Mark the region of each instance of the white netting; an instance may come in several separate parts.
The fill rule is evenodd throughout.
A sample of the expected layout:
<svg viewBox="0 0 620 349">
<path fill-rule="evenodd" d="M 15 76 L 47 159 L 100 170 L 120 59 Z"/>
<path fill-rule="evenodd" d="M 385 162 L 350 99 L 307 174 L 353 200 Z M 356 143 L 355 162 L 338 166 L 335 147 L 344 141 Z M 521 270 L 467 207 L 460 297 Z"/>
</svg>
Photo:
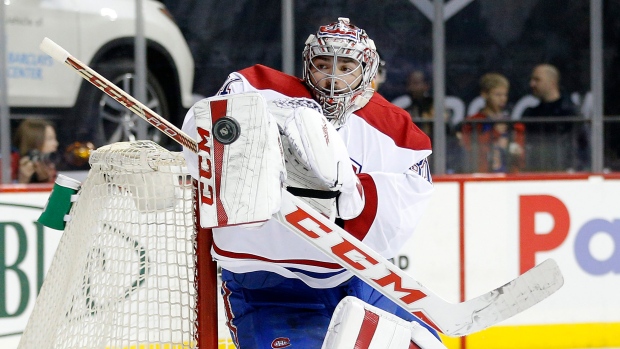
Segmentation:
<svg viewBox="0 0 620 349">
<path fill-rule="evenodd" d="M 19 349 L 46 348 L 170 348 L 179 349 L 195 347 L 196 293 L 193 282 L 195 273 L 192 186 L 182 155 L 168 151 L 151 142 L 118 143 L 100 148 L 90 156 L 91 169 L 79 192 L 79 197 L 71 209 L 71 220 L 67 225 L 27 326 L 20 342 Z"/>
</svg>

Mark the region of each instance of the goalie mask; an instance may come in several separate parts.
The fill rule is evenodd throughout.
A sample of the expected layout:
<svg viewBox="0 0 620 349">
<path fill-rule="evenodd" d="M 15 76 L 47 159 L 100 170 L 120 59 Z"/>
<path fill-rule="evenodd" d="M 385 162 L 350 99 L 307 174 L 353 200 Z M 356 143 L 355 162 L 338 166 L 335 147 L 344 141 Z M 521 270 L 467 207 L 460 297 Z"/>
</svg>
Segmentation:
<svg viewBox="0 0 620 349">
<path fill-rule="evenodd" d="M 379 64 L 379 58 L 373 41 L 368 36 L 365 31 L 351 24 L 348 18 L 339 18 L 337 22 L 325 26 L 321 26 L 315 35 L 310 35 L 305 44 L 303 55 L 304 66 L 303 73 L 304 82 L 311 88 L 315 99 L 322 107 L 324 115 L 338 128 L 344 124 L 349 114 L 363 107 L 374 94 L 371 83 L 376 74 Z"/>
</svg>

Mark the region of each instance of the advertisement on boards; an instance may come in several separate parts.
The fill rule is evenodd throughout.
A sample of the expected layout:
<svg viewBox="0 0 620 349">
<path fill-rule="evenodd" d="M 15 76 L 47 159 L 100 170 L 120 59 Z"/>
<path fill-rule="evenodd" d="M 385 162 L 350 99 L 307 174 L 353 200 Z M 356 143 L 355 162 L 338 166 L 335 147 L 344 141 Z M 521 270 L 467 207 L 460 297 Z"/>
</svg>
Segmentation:
<svg viewBox="0 0 620 349">
<path fill-rule="evenodd" d="M 471 299 L 501 286 L 548 258 L 554 259 L 561 269 L 565 285 L 549 298 L 511 318 L 480 332 L 461 338 L 442 337 L 449 349 L 546 348 L 620 348 L 620 300 L 616 293 L 620 288 L 620 180 L 593 176 L 567 180 L 547 177 L 543 178 L 488 180 L 477 178 L 440 179 L 435 181 L 435 192 L 421 222 L 393 261 L 439 296 L 450 302 L 456 303 Z M 0 273 L 0 348 L 12 349 L 16 347 L 63 232 L 44 227 L 36 222 L 49 196 L 49 191 L 0 192 Z"/>
</svg>

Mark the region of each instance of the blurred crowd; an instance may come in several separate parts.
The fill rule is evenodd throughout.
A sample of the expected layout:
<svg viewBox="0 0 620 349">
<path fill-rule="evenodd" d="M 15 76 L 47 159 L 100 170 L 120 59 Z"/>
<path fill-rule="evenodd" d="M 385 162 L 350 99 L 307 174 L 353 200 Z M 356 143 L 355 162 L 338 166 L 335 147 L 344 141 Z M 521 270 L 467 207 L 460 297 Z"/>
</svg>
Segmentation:
<svg viewBox="0 0 620 349">
<path fill-rule="evenodd" d="M 446 139 L 447 173 L 514 173 L 538 171 L 587 171 L 590 165 L 587 123 L 583 122 L 578 107 L 561 88 L 560 71 L 551 64 L 543 63 L 533 67 L 529 80 L 532 95 L 536 100 L 519 115 L 514 115 L 509 108 L 509 95 L 510 83 L 507 77 L 497 72 L 485 73 L 479 80 L 480 109 L 460 120 L 455 120 L 452 110 L 447 106 L 444 120 Z M 12 181 L 16 183 L 44 183 L 53 182 L 59 169 L 87 169 L 88 156 L 94 148 L 91 143 L 75 143 L 64 149 L 60 149 L 53 123 L 44 119 L 25 119 L 19 124 L 14 135 L 11 162 Z M 406 89 L 402 95 L 393 99 L 392 103 L 406 110 L 414 123 L 432 139 L 435 116 L 431 82 L 423 70 L 414 70 L 408 75 Z M 382 84 L 386 81 L 387 71 L 386 62 L 382 60 L 373 86 L 380 94 Z"/>
<path fill-rule="evenodd" d="M 486 73 L 479 79 L 479 94 L 482 102 L 472 113 L 461 120 L 456 117 L 447 102 L 444 118 L 446 139 L 447 173 L 513 173 L 539 171 L 588 171 L 590 164 L 589 135 L 588 127 L 575 102 L 561 88 L 560 72 L 555 66 L 547 63 L 541 63 L 532 68 L 529 84 L 533 98 L 522 112 L 515 114 L 510 110 L 509 97 L 510 82 L 507 77 L 497 72 Z M 410 72 L 407 78 L 406 93 L 393 99 L 393 103 L 404 109 L 410 114 L 412 121 L 432 139 L 436 116 L 433 108 L 432 87 L 427 75 L 423 70 L 415 70 Z"/>
</svg>

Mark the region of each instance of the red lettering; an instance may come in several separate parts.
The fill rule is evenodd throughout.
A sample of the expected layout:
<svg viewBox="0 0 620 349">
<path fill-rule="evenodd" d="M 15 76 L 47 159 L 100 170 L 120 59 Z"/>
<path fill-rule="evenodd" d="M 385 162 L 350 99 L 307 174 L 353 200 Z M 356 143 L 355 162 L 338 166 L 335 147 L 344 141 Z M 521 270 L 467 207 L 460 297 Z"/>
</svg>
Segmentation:
<svg viewBox="0 0 620 349">
<path fill-rule="evenodd" d="M 210 143 L 210 132 L 207 130 L 199 127 L 197 129 L 200 140 L 198 144 L 198 149 L 206 152 L 210 157 L 211 153 L 211 149 L 209 145 Z M 211 159 L 206 157 L 199 156 L 200 160 L 206 162 L 206 172 L 203 173 L 203 166 L 199 166 L 200 168 L 200 176 L 208 179 L 212 179 L 212 166 Z"/>
<path fill-rule="evenodd" d="M 89 80 L 92 84 L 99 88 L 104 88 L 107 86 L 101 83 L 103 82 L 97 77 L 93 75 L 93 76 L 90 77 Z"/>
<path fill-rule="evenodd" d="M 196 129 L 199 136 L 200 140 L 198 144 L 198 148 L 201 150 L 205 150 L 208 154 L 211 154 L 211 149 L 209 145 L 210 143 L 209 141 L 211 137 L 210 134 L 209 130 L 200 127 Z"/>
<path fill-rule="evenodd" d="M 158 127 L 162 124 L 160 120 L 149 113 L 150 112 L 144 111 L 145 115 L 146 115 L 148 120 L 153 126 Z"/>
<path fill-rule="evenodd" d="M 208 193 L 208 197 L 205 193 L 205 184 L 202 182 L 200 182 L 201 202 L 211 206 L 212 204 L 213 206 L 213 187 L 210 185 L 207 186 L 206 190 Z"/>
<path fill-rule="evenodd" d="M 286 215 L 285 219 L 299 230 L 311 238 L 316 239 L 320 237 L 318 234 L 312 231 L 305 228 L 299 224 L 302 220 L 307 219 L 311 220 L 318 225 L 321 230 L 326 233 L 330 233 L 333 231 L 317 220 L 302 209 L 298 208 L 297 210 L 293 212 Z"/>
<path fill-rule="evenodd" d="M 118 100 L 118 96 L 115 90 L 111 89 L 113 88 L 108 85 L 105 85 L 104 90 L 104 92 L 112 97 L 117 100 Z"/>
<path fill-rule="evenodd" d="M 72 59 L 70 58 L 72 57 L 68 57 L 66 61 L 72 67 L 77 70 L 81 72 L 83 71 L 83 69 L 81 65 L 80 65 Z"/>
<path fill-rule="evenodd" d="M 570 218 L 568 210 L 561 200 L 553 196 L 547 195 L 525 195 L 519 197 L 520 237 L 520 273 L 523 273 L 535 266 L 535 254 L 539 251 L 549 251 L 559 246 L 566 238 L 569 232 L 570 222 Z M 542 212 L 548 213 L 554 218 L 554 227 L 548 232 L 535 232 L 535 213 Z"/>
<path fill-rule="evenodd" d="M 124 105 L 128 108 L 131 108 L 136 104 L 133 102 L 125 96 L 121 94 L 119 94 L 118 97 L 114 97 L 118 100 L 117 101 Z"/>
<path fill-rule="evenodd" d="M 373 280 L 380 286 L 384 287 L 390 284 L 394 284 L 394 291 L 409 293 L 399 299 L 403 300 L 407 304 L 413 303 L 427 296 L 426 294 L 419 290 L 415 289 L 411 289 L 403 288 L 401 284 L 402 280 L 400 276 L 390 270 L 390 273 L 386 276 L 376 280 Z"/>
<path fill-rule="evenodd" d="M 158 129 L 172 137 L 174 137 L 178 135 L 178 133 L 173 129 L 166 125 L 157 117 L 153 115 L 149 112 L 146 110 L 142 110 L 142 111 L 150 124 L 158 128 Z"/>
<path fill-rule="evenodd" d="M 338 256 L 345 260 L 347 264 L 353 267 L 358 270 L 364 270 L 368 268 L 359 263 L 352 260 L 346 256 L 346 252 L 347 253 L 354 250 L 358 252 L 365 257 L 365 259 L 373 265 L 379 264 L 378 262 L 366 253 L 355 246 L 349 241 L 344 240 L 338 244 L 332 247 L 332 251 Z"/>
<path fill-rule="evenodd" d="M 135 104 L 130 100 L 122 94 L 118 93 L 113 86 L 108 85 L 103 81 L 96 76 L 92 75 L 89 79 L 91 83 L 99 88 L 102 88 L 104 92 L 128 108 L 132 108 Z"/>
<path fill-rule="evenodd" d="M 212 164 L 210 157 L 201 156 L 199 151 L 199 177 L 209 180 L 213 177 Z M 198 144 L 198 149 L 206 152 L 209 156 L 211 155 L 210 140 L 210 131 L 200 128 L 196 128 L 200 137 L 200 141 Z M 213 205 L 214 201 L 213 196 L 214 189 L 212 183 L 208 184 L 206 189 L 208 193 L 208 196 L 205 195 L 204 183 L 201 180 L 201 188 L 202 198 L 201 202 L 205 203 L 209 205 Z M 204 162 L 205 166 L 200 165 Z"/>
<path fill-rule="evenodd" d="M 369 269 L 363 264 L 349 258 L 346 254 L 352 251 L 355 251 L 364 257 L 367 262 L 372 265 L 376 265 L 380 263 L 364 251 L 360 249 L 351 242 L 343 239 L 343 240 L 331 248 L 332 252 L 344 260 L 346 264 L 358 270 L 364 270 Z M 378 279 L 373 279 L 379 286 L 384 287 L 393 283 L 395 291 L 406 293 L 401 299 L 407 304 L 412 303 L 426 297 L 426 294 L 419 290 L 415 289 L 410 289 L 402 287 L 402 280 L 400 276 L 388 269 L 389 274 Z M 319 229 L 327 235 L 333 231 L 305 211 L 298 207 L 297 210 L 286 215 L 285 219 L 291 224 L 306 235 L 316 240 L 322 236 L 317 233 L 302 226 L 300 222 L 306 219 L 309 219 L 316 223 Z"/>
<path fill-rule="evenodd" d="M 200 166 L 200 177 L 208 179 L 211 179 L 213 174 L 212 167 L 211 159 L 200 156 L 200 157 L 205 164 L 205 166 Z"/>
</svg>

